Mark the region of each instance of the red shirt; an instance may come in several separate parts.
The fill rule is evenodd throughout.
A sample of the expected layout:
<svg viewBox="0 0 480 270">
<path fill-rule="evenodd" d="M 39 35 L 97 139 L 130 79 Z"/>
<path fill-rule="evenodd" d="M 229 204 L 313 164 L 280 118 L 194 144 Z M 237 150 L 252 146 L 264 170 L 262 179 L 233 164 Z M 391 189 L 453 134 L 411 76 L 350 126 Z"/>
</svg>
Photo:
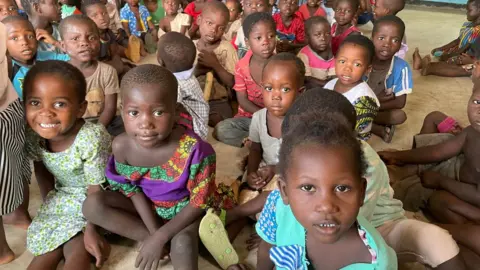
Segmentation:
<svg viewBox="0 0 480 270">
<path fill-rule="evenodd" d="M 301 5 L 298 11 L 299 11 L 302 16 L 304 21 L 312 17 L 309 12 L 307 4 L 302 4 L 304 5 Z M 326 17 L 327 14 L 326 13 L 324 9 L 320 6 L 319 6 L 317 10 L 315 12 L 313 16 L 317 16 Z"/>
<path fill-rule="evenodd" d="M 332 40 L 331 41 L 331 46 L 333 54 L 336 55 L 339 48 L 341 44 L 347 36 L 354 32 L 358 32 L 361 33 L 361 32 L 356 26 L 352 26 L 346 30 L 340 35 L 335 35 L 336 30 L 338 25 L 336 24 L 338 23 L 334 23 L 331 29 Z"/>
<path fill-rule="evenodd" d="M 304 21 L 302 15 L 297 12 L 293 14 L 291 24 L 287 27 L 284 25 L 281 17 L 280 13 L 273 15 L 273 18 L 276 24 L 276 30 L 285 34 L 294 34 L 295 38 L 294 43 L 296 44 L 300 43 L 304 43 L 305 38 Z"/>
<path fill-rule="evenodd" d="M 262 87 L 253 79 L 251 75 L 249 66 L 252 55 L 252 51 L 250 49 L 243 58 L 237 62 L 235 69 L 235 84 L 233 89 L 238 92 L 246 92 L 247 96 L 247 99 L 257 106 L 263 108 L 264 108 L 263 98 L 262 91 Z M 234 117 L 245 117 L 252 118 L 253 114 L 245 111 L 239 103 L 238 112 Z"/>
</svg>

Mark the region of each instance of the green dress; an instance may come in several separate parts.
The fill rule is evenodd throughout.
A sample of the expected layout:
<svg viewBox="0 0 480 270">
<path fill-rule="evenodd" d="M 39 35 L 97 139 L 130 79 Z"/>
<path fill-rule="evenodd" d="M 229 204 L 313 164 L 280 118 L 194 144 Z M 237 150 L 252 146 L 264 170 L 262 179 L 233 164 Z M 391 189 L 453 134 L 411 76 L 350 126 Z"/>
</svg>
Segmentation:
<svg viewBox="0 0 480 270">
<path fill-rule="evenodd" d="M 156 11 L 154 12 L 150 12 L 150 15 L 152 19 L 152 23 L 158 28 L 160 20 L 164 18 L 165 16 L 165 11 L 163 7 L 163 1 L 161 0 L 157 0 L 157 2 L 158 6 Z M 144 0 L 142 0 L 139 2 L 143 5 L 145 5 L 144 2 Z"/>
<path fill-rule="evenodd" d="M 44 165 L 55 176 L 55 189 L 49 192 L 27 232 L 27 248 L 35 256 L 41 255 L 56 249 L 76 235 L 87 225 L 82 213 L 82 204 L 86 198 L 88 185 L 100 185 L 105 181 L 105 167 L 110 153 L 111 143 L 111 137 L 102 125 L 86 122 L 80 130 L 71 146 L 63 152 L 53 153 L 48 151 L 45 147 L 45 141 L 39 138 L 30 130 L 29 138 L 27 147 L 31 158 L 37 161 L 43 161 Z"/>
</svg>

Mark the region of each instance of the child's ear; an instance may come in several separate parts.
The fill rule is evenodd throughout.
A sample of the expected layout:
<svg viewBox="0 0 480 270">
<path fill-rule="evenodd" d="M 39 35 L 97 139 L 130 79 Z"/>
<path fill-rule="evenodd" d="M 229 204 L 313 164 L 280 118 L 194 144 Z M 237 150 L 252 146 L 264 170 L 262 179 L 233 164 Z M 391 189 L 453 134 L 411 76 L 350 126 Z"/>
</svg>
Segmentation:
<svg viewBox="0 0 480 270">
<path fill-rule="evenodd" d="M 64 53 L 67 54 L 68 54 L 67 49 L 66 51 L 66 46 L 64 41 L 63 38 L 60 42 L 59 40 L 61 48 Z"/>
<path fill-rule="evenodd" d="M 370 64 L 367 68 L 366 72 L 365 70 L 365 75 L 367 76 L 371 73 L 373 66 Z"/>
<path fill-rule="evenodd" d="M 289 204 L 288 195 L 286 189 L 286 184 L 285 180 L 282 176 L 278 176 L 278 180 L 277 182 L 278 188 L 281 194 L 282 199 L 284 204 L 287 205 Z"/>
<path fill-rule="evenodd" d="M 361 188 L 361 197 L 360 195 L 361 202 L 361 206 L 363 206 L 365 198 L 366 192 L 367 183 L 366 179 L 362 177 L 361 179 L 362 183 Z"/>
<path fill-rule="evenodd" d="M 197 26 L 200 26 L 202 19 L 202 15 L 200 15 L 197 17 L 196 24 L 197 22 Z"/>
<path fill-rule="evenodd" d="M 86 101 L 81 102 L 78 113 L 77 114 L 77 118 L 82 118 L 86 111 L 88 104 L 89 103 L 85 100 Z"/>
<path fill-rule="evenodd" d="M 39 3 L 33 3 L 32 6 L 32 8 L 35 12 L 40 13 L 41 13 L 40 7 Z"/>
<path fill-rule="evenodd" d="M 249 49 L 250 47 L 249 40 L 246 36 L 244 39 L 245 43 L 246 44 Z"/>
</svg>

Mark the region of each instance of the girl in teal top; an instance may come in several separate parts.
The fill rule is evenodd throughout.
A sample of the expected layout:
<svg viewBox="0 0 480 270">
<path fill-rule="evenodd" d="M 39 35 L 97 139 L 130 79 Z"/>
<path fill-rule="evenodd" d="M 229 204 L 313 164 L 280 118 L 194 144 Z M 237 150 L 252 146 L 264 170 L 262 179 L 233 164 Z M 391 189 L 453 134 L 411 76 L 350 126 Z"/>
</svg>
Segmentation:
<svg viewBox="0 0 480 270">
<path fill-rule="evenodd" d="M 362 176 L 365 169 L 362 150 L 356 138 L 339 117 L 318 115 L 308 117 L 304 115 L 284 137 L 279 156 L 279 190 L 273 191 L 269 196 L 256 226 L 256 231 L 262 239 L 258 252 L 257 269 L 283 269 L 287 270 L 308 269 L 377 270 L 397 270 L 397 260 L 395 252 L 388 246 L 374 227 L 358 214 L 365 195 L 366 181 Z"/>
</svg>

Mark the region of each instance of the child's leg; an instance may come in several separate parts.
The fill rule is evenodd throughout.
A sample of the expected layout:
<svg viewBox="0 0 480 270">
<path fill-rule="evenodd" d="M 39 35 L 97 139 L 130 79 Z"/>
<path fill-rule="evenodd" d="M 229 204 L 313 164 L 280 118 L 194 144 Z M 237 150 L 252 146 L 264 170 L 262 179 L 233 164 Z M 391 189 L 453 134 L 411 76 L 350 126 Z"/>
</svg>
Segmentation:
<svg viewBox="0 0 480 270">
<path fill-rule="evenodd" d="M 227 226 L 242 218 L 253 216 L 261 212 L 264 206 L 270 191 L 264 191 L 258 195 L 258 196 L 251 200 L 230 210 L 227 210 L 226 221 L 225 221 Z"/>
<path fill-rule="evenodd" d="M 193 270 L 198 269 L 198 258 L 199 226 L 201 219 L 199 219 L 192 224 L 188 226 L 172 238 L 171 243 L 171 251 L 170 255 L 172 263 L 174 268 L 180 270 Z"/>
<path fill-rule="evenodd" d="M 402 124 L 406 121 L 407 117 L 405 112 L 401 109 L 391 109 L 393 110 L 389 110 L 379 111 L 375 119 L 374 120 L 374 124 L 386 126 L 389 125 L 397 125 Z"/>
<path fill-rule="evenodd" d="M 45 254 L 39 256 L 35 256 L 30 264 L 27 269 L 28 270 L 56 270 L 59 264 L 63 257 L 63 247 L 59 247 L 59 248 Z"/>
<path fill-rule="evenodd" d="M 150 234 L 147 228 L 139 216 L 131 200 L 119 192 L 105 191 L 103 192 L 98 192 L 88 196 L 83 205 L 83 213 L 86 219 L 107 230 L 116 234 L 138 241 L 144 241 Z"/>
<path fill-rule="evenodd" d="M 418 70 L 422 68 L 422 58 L 420 54 L 419 53 L 419 49 L 417 48 L 416 47 L 413 56 L 413 68 L 414 70 Z"/>
<path fill-rule="evenodd" d="M 216 125 L 213 134 L 214 138 L 224 143 L 232 146 L 241 147 L 244 140 L 249 134 L 249 127 L 251 122 L 251 118 L 243 117 L 233 118 L 227 119 L 221 122 Z"/>
<path fill-rule="evenodd" d="M 5 232 L 2 220 L 2 218 L 0 215 L 0 265 L 6 264 L 14 260 L 15 259 L 15 255 L 8 245 L 6 238 Z"/>
<path fill-rule="evenodd" d="M 426 134 L 439 133 L 437 126 L 448 117 L 447 115 L 443 113 L 438 111 L 435 111 L 430 113 L 425 117 L 422 128 L 421 129 L 420 134 Z"/>
<path fill-rule="evenodd" d="M 447 230 L 453 237 L 461 247 L 461 254 L 465 260 L 467 265 L 471 269 L 479 269 L 480 266 L 475 268 L 474 265 L 479 265 L 478 256 L 480 256 L 480 227 L 477 225 L 469 224 L 465 225 L 451 224 L 436 224 L 439 226 Z M 477 256 L 472 256 L 469 251 L 473 252 Z"/>
<path fill-rule="evenodd" d="M 480 209 L 462 200 L 450 193 L 446 191 L 435 191 L 430 198 L 428 202 L 428 208 L 429 212 L 433 215 L 435 219 L 442 223 L 453 224 L 466 224 L 471 223 L 480 224 Z"/>
<path fill-rule="evenodd" d="M 447 77 L 467 77 L 471 76 L 471 72 L 467 71 L 461 66 L 454 64 L 450 64 L 446 62 L 431 62 L 431 57 L 428 55 L 422 59 L 422 70 L 421 72 L 422 76 L 434 75 L 438 76 Z"/>
<path fill-rule="evenodd" d="M 63 253 L 65 258 L 65 262 L 64 269 L 70 269 L 74 270 L 76 269 L 81 270 L 86 269 L 90 269 L 92 256 L 88 253 L 85 247 L 83 239 L 83 234 L 79 234 L 71 239 L 66 243 L 64 244 L 63 249 Z"/>
<path fill-rule="evenodd" d="M 26 180 L 23 184 L 23 201 L 21 205 L 13 212 L 3 217 L 3 221 L 5 224 L 9 224 L 20 227 L 24 229 L 28 229 L 28 226 L 31 224 L 32 220 L 28 212 L 29 200 L 29 185 L 27 181 Z"/>
</svg>

